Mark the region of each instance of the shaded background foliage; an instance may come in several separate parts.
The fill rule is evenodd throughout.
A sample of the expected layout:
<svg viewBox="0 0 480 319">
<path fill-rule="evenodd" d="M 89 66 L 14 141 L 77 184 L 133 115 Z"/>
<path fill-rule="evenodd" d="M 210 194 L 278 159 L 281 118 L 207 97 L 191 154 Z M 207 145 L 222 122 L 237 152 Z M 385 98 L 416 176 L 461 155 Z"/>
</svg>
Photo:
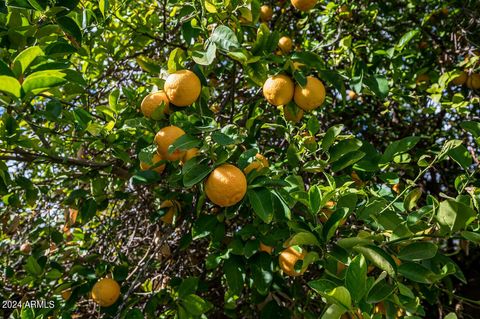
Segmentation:
<svg viewBox="0 0 480 319">
<path fill-rule="evenodd" d="M 375 304 L 383 301 L 391 319 L 400 308 L 403 316 L 440 317 L 455 310 L 459 316 L 475 317 L 478 253 L 473 249 L 478 241 L 478 139 L 480 135 L 478 90 L 448 84 L 461 70 L 478 73 L 479 1 L 391 1 L 321 2 L 309 14 L 297 12 L 288 2 L 271 2 L 275 17 L 265 25 L 258 22 L 260 4 L 256 1 L 205 2 L 169 1 L 136 1 L 14 0 L 0 3 L 0 76 L 1 108 L 0 181 L 2 230 L 0 243 L 3 274 L 0 293 L 3 300 L 55 299 L 55 309 L 34 310 L 36 316 L 86 317 L 98 314 L 127 318 L 158 317 L 253 317 L 257 316 L 318 317 L 327 309 L 336 311 L 345 304 L 345 296 L 329 295 L 334 287 L 347 287 L 350 295 L 359 296 L 338 264 L 366 263 L 376 266 L 366 277 L 363 267 L 349 266 L 372 291 L 346 307 L 352 317 L 358 309 L 372 316 Z M 308 74 L 317 74 L 327 86 L 327 103 L 295 124 L 285 121 L 282 110 L 267 104 L 260 89 L 267 76 L 281 71 L 290 74 L 300 84 Z M 250 188 L 243 204 L 221 210 L 205 201 L 200 176 L 206 176 L 214 166 L 227 161 L 243 166 L 259 151 L 271 161 L 269 170 L 248 175 Z M 140 101 L 148 93 L 162 87 L 166 73 L 184 68 L 194 70 L 204 84 L 201 97 L 194 105 L 159 121 L 144 119 L 139 110 Z M 170 123 L 180 126 L 191 136 L 189 142 L 201 145 L 202 155 L 191 163 L 191 172 L 172 162 L 163 174 L 139 170 L 139 157 L 148 156 L 155 132 Z M 319 254 L 303 277 L 292 279 L 279 274 L 276 255 L 288 239 Z M 87 298 L 94 281 L 109 273 L 122 285 L 122 299 L 110 309 L 99 309 Z M 398 278 L 390 256 L 425 239 L 434 245 L 420 250 L 424 257 L 405 260 Z M 161 223 L 161 201 L 175 198 L 182 206 L 173 226 Z M 282 34 L 292 37 L 296 51 L 286 55 L 277 55 L 277 41 Z M 328 223 L 318 221 L 330 199 L 338 203 Z M 275 247 L 275 256 L 257 252 L 259 240 Z M 19 252 L 21 243 L 31 242 L 32 253 Z M 66 302 L 58 294 L 70 287 L 73 295 Z M 360 246 L 340 244 L 342 239 L 355 238 Z M 441 223 L 440 214 L 451 216 L 457 223 Z M 429 74 L 427 83 L 418 83 L 417 75 Z M 366 242 L 382 249 L 384 254 L 362 244 Z M 33 312 L 17 309 L 13 317 Z M 352 14 L 338 12 L 345 4 Z M 7 318 L 13 310 L 0 309 Z M 293 62 L 304 64 L 298 70 Z M 383 271 L 390 275 L 381 281 Z"/>
</svg>

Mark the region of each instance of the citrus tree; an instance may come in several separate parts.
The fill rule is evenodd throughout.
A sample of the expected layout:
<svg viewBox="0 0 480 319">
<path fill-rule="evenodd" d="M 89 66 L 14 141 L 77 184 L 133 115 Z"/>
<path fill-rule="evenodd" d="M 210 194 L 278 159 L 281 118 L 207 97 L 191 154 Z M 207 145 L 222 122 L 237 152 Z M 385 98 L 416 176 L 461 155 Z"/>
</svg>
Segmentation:
<svg viewBox="0 0 480 319">
<path fill-rule="evenodd" d="M 480 23 L 478 0 L 333 1 L 301 0 L 260 2 L 256 0 L 203 1 L 59 0 L 9 0 L 0 2 L 0 210 L 1 312 L 3 318 L 326 318 L 475 318 L 478 305 L 479 220 L 480 66 Z"/>
</svg>

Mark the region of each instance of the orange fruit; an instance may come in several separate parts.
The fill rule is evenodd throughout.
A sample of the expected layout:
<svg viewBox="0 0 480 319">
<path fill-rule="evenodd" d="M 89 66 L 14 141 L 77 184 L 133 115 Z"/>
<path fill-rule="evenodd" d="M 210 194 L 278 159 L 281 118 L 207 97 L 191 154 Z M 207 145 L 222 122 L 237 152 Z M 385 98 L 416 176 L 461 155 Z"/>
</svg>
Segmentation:
<svg viewBox="0 0 480 319">
<path fill-rule="evenodd" d="M 66 301 L 68 301 L 71 296 L 72 292 L 72 290 L 73 289 L 69 288 L 64 290 L 61 292 L 61 297 Z"/>
<path fill-rule="evenodd" d="M 290 276 L 299 276 L 303 274 L 307 269 L 303 269 L 299 271 L 295 271 L 295 264 L 299 261 L 304 259 L 306 255 L 306 251 L 302 249 L 297 246 L 290 246 L 281 252 L 279 256 L 279 264 L 284 273 Z"/>
<path fill-rule="evenodd" d="M 179 204 L 175 201 L 167 200 L 161 203 L 160 207 L 161 209 L 165 208 L 169 208 L 166 214 L 164 215 L 160 218 L 164 223 L 168 224 L 172 224 L 174 215 L 178 212 L 179 208 Z"/>
<path fill-rule="evenodd" d="M 315 7 L 317 0 L 291 0 L 291 4 L 297 9 L 301 11 L 308 11 Z"/>
<path fill-rule="evenodd" d="M 98 281 L 93 287 L 91 293 L 92 299 L 98 304 L 103 307 L 108 307 L 114 304 L 117 300 L 120 295 L 120 287 L 118 283 L 114 280 L 110 278 L 103 278 Z"/>
<path fill-rule="evenodd" d="M 152 119 L 157 120 L 161 118 L 161 114 L 168 114 L 170 110 L 169 109 L 169 101 L 167 96 L 165 92 L 161 90 L 161 91 L 154 92 L 147 95 L 143 100 L 141 104 L 141 110 L 144 116 Z"/>
<path fill-rule="evenodd" d="M 269 77 L 265 82 L 263 86 L 263 94 L 267 101 L 271 104 L 276 106 L 288 104 L 292 99 L 294 95 L 294 84 L 290 77 L 282 74 Z"/>
<path fill-rule="evenodd" d="M 199 149 L 197 148 L 192 148 L 188 150 L 186 150 L 182 160 L 183 162 L 184 163 L 191 159 L 192 158 L 197 157 L 199 153 Z"/>
<path fill-rule="evenodd" d="M 428 74 L 421 74 L 416 77 L 416 84 L 424 83 L 428 83 L 430 80 L 430 78 Z"/>
<path fill-rule="evenodd" d="M 319 107 L 323 104 L 325 100 L 326 94 L 325 88 L 323 84 L 320 80 L 313 76 L 308 76 L 306 85 L 303 87 L 298 84 L 295 86 L 294 97 L 294 101 L 299 107 L 305 111 L 311 111 Z"/>
<path fill-rule="evenodd" d="M 462 71 L 459 75 L 452 79 L 451 82 L 453 85 L 457 85 L 458 86 L 462 85 L 466 82 L 468 78 L 468 74 L 464 71 Z"/>
<path fill-rule="evenodd" d="M 184 156 L 185 152 L 178 149 L 170 153 L 168 150 L 169 146 L 173 144 L 177 139 L 186 133 L 180 128 L 176 126 L 171 125 L 163 128 L 157 133 L 154 140 L 157 146 L 157 151 L 161 158 L 172 161 L 180 160 Z"/>
<path fill-rule="evenodd" d="M 271 20 L 273 16 L 273 11 L 271 7 L 267 5 L 262 5 L 260 9 L 260 20 L 263 22 L 267 22 Z"/>
<path fill-rule="evenodd" d="M 262 154 L 258 153 L 257 153 L 254 160 L 245 168 L 244 169 L 244 173 L 247 174 L 253 170 L 260 170 L 265 167 L 269 167 L 269 163 L 268 161 Z"/>
<path fill-rule="evenodd" d="M 197 100 L 200 95 L 201 91 L 201 84 L 200 80 L 195 73 L 189 70 L 181 70 L 176 72 L 169 75 L 166 80 L 164 86 L 164 90 L 170 102 L 175 105 L 181 107 L 189 106 Z"/>
<path fill-rule="evenodd" d="M 293 46 L 291 38 L 286 36 L 283 36 L 279 39 L 278 46 L 283 53 L 289 53 L 292 49 Z"/>
<path fill-rule="evenodd" d="M 152 161 L 153 165 L 150 165 L 144 162 L 140 162 L 140 166 L 141 170 L 148 170 L 157 163 L 162 160 L 162 157 L 157 153 L 155 153 L 152 158 Z M 162 164 L 152 169 L 159 174 L 163 172 L 166 166 L 165 164 Z"/>
<path fill-rule="evenodd" d="M 20 251 L 25 254 L 30 254 L 31 250 L 31 246 L 30 243 L 26 242 L 28 243 L 23 243 L 20 247 Z"/>
<path fill-rule="evenodd" d="M 348 95 L 351 101 L 352 100 L 353 100 L 357 98 L 358 96 L 356 92 L 352 90 L 350 90 L 348 91 Z"/>
<path fill-rule="evenodd" d="M 259 247 L 259 251 L 265 252 L 271 255 L 274 249 L 272 246 L 270 246 L 266 245 L 261 242 L 260 241 Z"/>
<path fill-rule="evenodd" d="M 467 87 L 471 89 L 480 89 L 480 74 L 474 73 L 468 77 L 468 78 L 466 82 Z"/>
<path fill-rule="evenodd" d="M 297 123 L 303 118 L 304 112 L 303 110 L 295 106 L 293 107 L 288 106 L 284 106 L 283 108 L 284 112 L 284 116 L 286 120 L 295 123 Z"/>
<path fill-rule="evenodd" d="M 224 207 L 233 206 L 242 200 L 245 195 L 247 188 L 247 182 L 244 174 L 240 169 L 233 165 L 229 164 L 223 164 L 213 170 L 208 177 L 205 183 L 205 192 L 210 201 L 219 206 Z"/>
</svg>

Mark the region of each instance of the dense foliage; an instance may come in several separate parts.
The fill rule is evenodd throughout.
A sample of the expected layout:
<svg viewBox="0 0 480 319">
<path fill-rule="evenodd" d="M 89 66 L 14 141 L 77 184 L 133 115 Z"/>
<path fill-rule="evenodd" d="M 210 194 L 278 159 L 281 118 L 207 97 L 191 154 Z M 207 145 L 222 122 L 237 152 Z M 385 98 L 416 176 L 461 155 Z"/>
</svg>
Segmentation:
<svg viewBox="0 0 480 319">
<path fill-rule="evenodd" d="M 288 1 L 261 3 L 256 0 L 203 1 L 61 0 L 9 0 L 0 2 L 0 258 L 2 277 L 0 284 L 0 316 L 7 318 L 199 318 L 383 318 L 475 318 L 480 304 L 478 277 L 480 230 L 479 146 L 480 142 L 480 51 L 480 4 L 477 0 L 319 1 L 311 11 L 300 12 Z M 279 108 L 266 102 L 261 89 L 268 76 L 284 73 L 303 87 L 309 74 L 320 78 L 326 89 L 326 103 L 296 122 L 287 120 L 284 114 L 301 112 L 293 102 Z M 144 117 L 139 107 L 145 95 L 163 88 L 167 75 L 183 69 L 194 71 L 202 84 L 201 96 L 189 107 L 170 106 L 172 113 Z M 247 172 L 248 191 L 240 203 L 223 209 L 205 196 L 204 182 L 213 169 L 227 162 L 244 170 L 259 152 L 265 156 L 270 166 Z M 140 168 L 140 161 L 152 165 L 155 133 L 172 124 L 188 133 L 175 141 L 169 151 L 199 148 L 198 155 L 186 161 L 162 161 L 164 172 Z M 100 307 L 89 298 L 93 286 L 102 277 L 111 277 L 120 284 L 121 296 L 111 307 Z M 289 276 L 279 267 L 279 253 L 290 246 L 303 250 L 303 259 L 294 265 L 301 276 Z M 293 39 L 293 51 L 284 53 L 277 47 L 281 35 Z M 29 308 L 25 301 L 54 301 L 54 307 Z M 262 4 L 273 8 L 273 18 L 260 16 Z M 170 208 L 174 209 L 173 224 L 164 219 Z"/>
</svg>

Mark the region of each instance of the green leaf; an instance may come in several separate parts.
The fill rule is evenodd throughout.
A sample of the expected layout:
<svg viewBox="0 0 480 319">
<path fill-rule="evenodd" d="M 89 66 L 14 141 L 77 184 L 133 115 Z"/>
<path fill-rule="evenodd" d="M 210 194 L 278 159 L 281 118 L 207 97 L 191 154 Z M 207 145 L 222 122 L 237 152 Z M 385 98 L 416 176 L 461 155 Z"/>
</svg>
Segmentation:
<svg viewBox="0 0 480 319">
<path fill-rule="evenodd" d="M 52 70 L 46 71 L 41 71 L 30 74 L 23 82 L 22 87 L 25 93 L 32 93 L 36 94 L 67 82 L 66 76 L 68 75 L 65 72 Z"/>
<path fill-rule="evenodd" d="M 198 296 L 194 294 L 190 294 L 181 299 L 181 302 L 184 307 L 189 314 L 196 316 L 200 316 L 210 310 L 213 306 L 212 304 Z"/>
<path fill-rule="evenodd" d="M 344 128 L 344 125 L 340 124 L 331 127 L 327 130 L 323 139 L 322 142 L 321 146 L 324 151 L 327 151 L 334 142 L 336 138 L 341 132 Z"/>
<path fill-rule="evenodd" d="M 339 159 L 344 155 L 357 150 L 362 146 L 362 142 L 359 140 L 355 138 L 349 138 L 351 139 L 347 139 L 340 141 L 332 147 L 331 147 L 329 152 L 330 156 L 330 162 L 333 162 Z"/>
<path fill-rule="evenodd" d="M 407 44 L 421 31 L 418 30 L 411 30 L 403 35 L 396 45 L 396 48 L 398 51 L 402 51 Z"/>
<path fill-rule="evenodd" d="M 73 19 L 68 16 L 60 16 L 62 17 L 57 17 L 57 22 L 58 24 L 64 32 L 71 36 L 75 39 L 77 43 L 75 44 L 80 45 L 82 41 L 82 32 L 78 25 Z"/>
<path fill-rule="evenodd" d="M 198 64 L 203 65 L 208 65 L 212 64 L 216 56 L 216 44 L 213 42 L 208 42 L 207 46 L 205 51 L 197 50 L 192 51 L 192 57 L 194 61 Z"/>
<path fill-rule="evenodd" d="M 376 303 L 381 301 L 384 300 L 395 291 L 395 287 L 394 286 L 389 284 L 385 279 L 383 279 L 378 281 L 372 286 L 368 292 L 366 299 L 367 303 Z"/>
<path fill-rule="evenodd" d="M 441 202 L 439 206 L 436 218 L 439 224 L 444 227 L 449 229 L 450 232 L 455 232 L 464 229 L 473 219 L 475 215 L 474 210 L 470 207 L 464 204 L 450 199 Z"/>
<path fill-rule="evenodd" d="M 218 223 L 217 219 L 215 216 L 211 215 L 201 215 L 195 222 L 193 225 L 192 230 L 192 239 L 195 240 L 206 237 L 207 236 L 211 234 L 215 229 Z"/>
<path fill-rule="evenodd" d="M 229 290 L 236 295 L 240 295 L 243 289 L 244 283 L 244 270 L 237 258 L 231 257 L 229 259 L 225 260 L 224 264 L 223 269 L 225 275 Z"/>
<path fill-rule="evenodd" d="M 376 95 L 382 99 L 384 99 L 388 96 L 389 90 L 389 88 L 388 81 L 385 76 L 381 75 L 376 75 L 372 78 L 373 77 L 368 77 L 364 78 L 364 82 L 369 89 Z"/>
<path fill-rule="evenodd" d="M 350 292 L 352 297 L 355 302 L 359 302 L 362 298 L 366 292 L 367 270 L 367 265 L 364 256 L 360 254 L 355 257 L 349 265 L 346 271 L 345 280 L 345 285 Z"/>
<path fill-rule="evenodd" d="M 385 164 L 391 161 L 394 157 L 395 156 L 401 153 L 405 153 L 411 149 L 419 142 L 421 138 L 414 136 L 410 136 L 412 137 L 407 137 L 400 140 L 392 143 L 388 146 L 380 160 L 380 164 Z"/>
<path fill-rule="evenodd" d="M 210 38 L 211 41 L 216 44 L 218 48 L 227 52 L 233 49 L 238 49 L 240 46 L 237 38 L 234 32 L 228 27 L 224 25 L 219 25 L 221 26 L 216 27 L 212 34 Z"/>
<path fill-rule="evenodd" d="M 32 275 L 36 277 L 38 277 L 43 273 L 43 269 L 42 268 L 37 261 L 33 256 L 29 256 L 24 267 L 27 272 Z"/>
<path fill-rule="evenodd" d="M 420 264 L 410 262 L 406 262 L 401 264 L 398 268 L 398 273 L 406 278 L 415 282 L 427 284 L 431 284 L 435 282 L 435 274 Z"/>
<path fill-rule="evenodd" d="M 460 124 L 461 127 L 470 133 L 476 138 L 480 137 L 480 122 L 472 121 L 465 121 Z"/>
<path fill-rule="evenodd" d="M 169 146 L 168 151 L 171 155 L 174 151 L 179 150 L 184 151 L 197 147 L 201 145 L 202 141 L 197 138 L 192 136 L 188 134 L 184 134 L 178 138 Z"/>
<path fill-rule="evenodd" d="M 339 286 L 328 292 L 327 291 L 327 295 L 331 297 L 334 301 L 335 302 L 340 306 L 344 307 L 346 309 L 350 309 L 351 307 L 351 297 L 348 289 L 343 286 Z"/>
<path fill-rule="evenodd" d="M 314 185 L 309 189 L 308 194 L 308 198 L 310 206 L 310 209 L 313 214 L 317 214 L 320 210 L 322 196 L 320 188 L 316 185 Z"/>
<path fill-rule="evenodd" d="M 212 133 L 212 137 L 213 141 L 214 141 L 220 145 L 225 146 L 229 145 L 236 144 L 235 140 L 230 137 L 227 135 L 217 131 L 216 131 Z"/>
<path fill-rule="evenodd" d="M 2 75 L 0 75 L 0 84 L 1 82 L 0 88 L 0 92 L 2 92 L 12 96 L 18 98 L 21 96 L 21 86 L 19 82 L 16 78 L 8 76 Z"/>
<path fill-rule="evenodd" d="M 332 170 L 333 172 L 337 172 L 356 163 L 362 159 L 366 154 L 366 153 L 359 151 L 354 151 L 356 152 L 351 152 L 347 154 L 346 154 L 332 164 Z"/>
<path fill-rule="evenodd" d="M 188 295 L 193 294 L 196 292 L 198 285 L 199 281 L 198 277 L 188 277 L 183 280 L 178 289 L 178 292 L 179 298 L 183 298 L 187 296 Z"/>
<path fill-rule="evenodd" d="M 190 160 L 186 162 L 182 170 L 183 178 L 183 183 L 185 187 L 190 187 L 197 184 L 203 180 L 213 169 L 210 164 L 208 166 L 208 161 L 199 159 L 195 157 Z"/>
<path fill-rule="evenodd" d="M 307 124 L 307 128 L 311 135 L 313 136 L 319 131 L 320 127 L 319 121 L 316 117 L 312 116 L 308 121 Z"/>
<path fill-rule="evenodd" d="M 105 12 L 108 12 L 109 0 L 99 0 L 99 4 L 98 5 L 99 9 L 102 14 L 103 18 L 105 18 Z"/>
<path fill-rule="evenodd" d="M 34 46 L 26 49 L 17 55 L 15 59 L 13 60 L 12 64 L 12 68 L 14 73 L 16 77 L 23 75 L 32 62 L 39 56 L 43 56 L 44 54 L 43 50 L 39 47 L 38 46 Z"/>
<path fill-rule="evenodd" d="M 434 243 L 428 242 L 414 242 L 402 248 L 398 253 L 397 257 L 403 260 L 414 261 L 424 260 L 432 258 L 436 255 L 438 248 Z"/>
<path fill-rule="evenodd" d="M 300 231 L 291 237 L 288 241 L 288 245 L 290 246 L 299 245 L 297 246 L 308 245 L 313 245 L 319 247 L 320 247 L 320 244 L 318 240 L 315 236 L 315 235 L 307 231 Z"/>
<path fill-rule="evenodd" d="M 463 145 L 463 144 L 459 146 L 448 151 L 447 155 L 448 153 L 449 157 L 459 164 L 462 168 L 466 170 L 468 169 L 470 165 L 472 165 L 473 160 L 471 155 L 467 148 Z"/>
<path fill-rule="evenodd" d="M 322 319 L 340 319 L 343 314 L 348 311 L 345 308 L 340 306 L 336 304 L 332 304 L 327 308 L 321 318 Z"/>
<path fill-rule="evenodd" d="M 376 266 L 381 269 L 387 272 L 390 276 L 394 277 L 396 270 L 396 264 L 394 260 L 386 252 L 379 248 L 373 245 L 366 246 L 355 246 L 353 249 L 363 255 L 369 260 Z"/>
<path fill-rule="evenodd" d="M 417 204 L 417 202 L 420 198 L 422 194 L 422 189 L 420 188 L 415 188 L 408 193 L 404 200 L 404 206 L 407 211 L 411 211 Z"/>
<path fill-rule="evenodd" d="M 258 188 L 249 190 L 247 194 L 250 203 L 256 215 L 261 219 L 267 224 L 271 222 L 273 218 L 273 212 L 272 195 L 270 191 L 266 188 Z"/>
</svg>

